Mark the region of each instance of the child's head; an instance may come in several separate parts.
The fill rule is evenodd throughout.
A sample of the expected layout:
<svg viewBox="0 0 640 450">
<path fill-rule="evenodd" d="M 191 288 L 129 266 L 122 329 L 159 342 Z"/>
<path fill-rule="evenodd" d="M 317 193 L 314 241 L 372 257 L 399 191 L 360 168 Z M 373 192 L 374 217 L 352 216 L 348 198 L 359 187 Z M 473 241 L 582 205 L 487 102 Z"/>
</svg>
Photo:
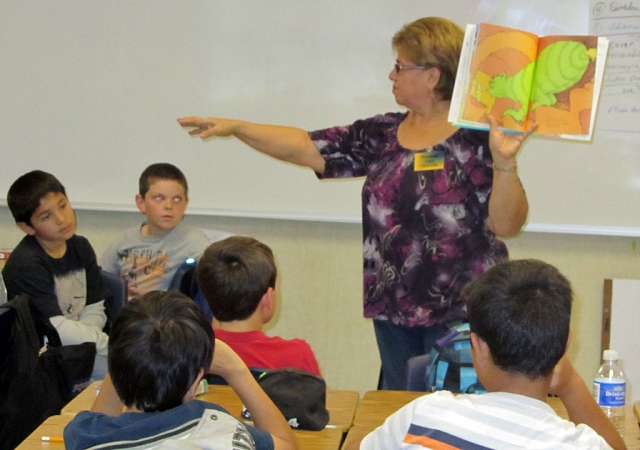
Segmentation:
<svg viewBox="0 0 640 450">
<path fill-rule="evenodd" d="M 170 180 L 175 181 L 181 185 L 184 191 L 184 195 L 188 196 L 188 186 L 186 178 L 180 169 L 169 163 L 156 163 L 148 166 L 142 173 L 139 179 L 139 195 L 144 198 L 153 183 L 160 180 Z"/>
<path fill-rule="evenodd" d="M 31 225 L 31 218 L 40 205 L 40 201 L 52 193 L 59 193 L 66 197 L 65 188 L 56 177 L 51 174 L 38 170 L 34 170 L 19 177 L 10 187 L 7 196 L 7 203 L 16 223 L 23 222 L 28 225 Z"/>
<path fill-rule="evenodd" d="M 269 288 L 275 289 L 277 271 L 272 251 L 268 246 L 250 237 L 233 236 L 211 244 L 205 251 L 198 263 L 197 270 L 197 277 L 198 285 L 208 303 L 215 318 L 220 321 L 225 322 L 247 319 L 255 312 L 262 298 Z"/>
<path fill-rule="evenodd" d="M 36 237 L 41 244 L 55 245 L 62 243 L 72 237 L 76 230 L 76 221 L 75 214 L 66 196 L 64 187 L 52 174 L 37 170 L 23 175 L 12 184 L 8 192 L 7 201 L 10 210 L 18 226 L 26 233 Z"/>
<path fill-rule="evenodd" d="M 212 327 L 193 301 L 177 291 L 152 291 L 139 298 L 128 302 L 115 319 L 110 333 L 108 363 L 109 372 L 118 396 L 127 407 L 134 407 L 143 412 L 163 411 L 181 405 L 188 392 L 209 368 L 213 357 L 214 337 Z"/>
<path fill-rule="evenodd" d="M 157 235 L 172 230 L 182 221 L 188 202 L 188 186 L 184 174 L 174 165 L 167 163 L 158 163 L 148 166 L 142 173 L 139 180 L 139 193 L 136 197 L 136 204 L 140 211 L 146 216 L 150 235 Z"/>
<path fill-rule="evenodd" d="M 568 340 L 572 299 L 572 291 L 569 281 L 554 267 L 539 260 L 513 260 L 496 265 L 465 287 L 463 294 L 468 310 L 470 330 L 487 344 L 494 364 L 503 371 L 524 375 L 532 379 L 549 376 L 565 352 Z"/>
</svg>

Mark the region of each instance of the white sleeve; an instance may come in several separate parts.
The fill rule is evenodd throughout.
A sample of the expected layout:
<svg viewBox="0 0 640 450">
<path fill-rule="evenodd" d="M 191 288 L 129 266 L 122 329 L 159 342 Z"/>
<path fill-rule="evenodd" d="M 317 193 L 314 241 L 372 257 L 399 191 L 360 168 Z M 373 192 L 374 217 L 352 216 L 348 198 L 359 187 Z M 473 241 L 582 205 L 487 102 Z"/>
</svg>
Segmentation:
<svg viewBox="0 0 640 450">
<path fill-rule="evenodd" d="M 414 400 L 397 411 L 387 418 L 384 423 L 366 436 L 362 441 L 360 446 L 360 450 L 377 450 L 400 449 L 403 441 L 410 427 L 416 406 L 418 401 Z"/>
<path fill-rule="evenodd" d="M 68 319 L 61 315 L 50 317 L 50 321 L 57 331 L 61 341 L 62 345 L 74 345 L 86 342 L 92 342 L 96 343 L 97 353 L 101 355 L 107 355 L 108 337 L 103 331 L 97 327 L 84 324 L 79 321 Z"/>
<path fill-rule="evenodd" d="M 100 331 L 103 329 L 106 323 L 107 319 L 104 304 L 104 300 L 98 302 L 93 304 L 87 305 L 83 308 L 79 315 L 78 321 L 84 325 L 97 327 Z"/>
</svg>

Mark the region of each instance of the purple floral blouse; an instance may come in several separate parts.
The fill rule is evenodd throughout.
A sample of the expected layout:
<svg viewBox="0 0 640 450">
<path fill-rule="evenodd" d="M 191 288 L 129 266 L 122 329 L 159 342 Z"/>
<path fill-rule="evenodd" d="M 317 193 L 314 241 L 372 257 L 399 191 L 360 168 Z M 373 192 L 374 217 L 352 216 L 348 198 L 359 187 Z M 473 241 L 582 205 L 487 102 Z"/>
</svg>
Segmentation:
<svg viewBox="0 0 640 450">
<path fill-rule="evenodd" d="M 444 169 L 419 171 L 414 170 L 414 158 L 422 152 L 405 149 L 398 143 L 397 130 L 406 113 L 389 113 L 356 122 L 349 126 L 332 128 L 311 132 L 310 136 L 326 161 L 326 170 L 319 178 L 366 177 L 362 193 L 362 210 L 364 261 L 364 316 L 407 326 L 430 326 L 465 317 L 466 310 L 459 296 L 463 286 L 474 277 L 508 257 L 506 246 L 487 228 L 488 204 L 492 186 L 492 159 L 488 144 L 488 132 L 460 128 L 448 139 L 424 151 L 444 155 Z"/>
</svg>

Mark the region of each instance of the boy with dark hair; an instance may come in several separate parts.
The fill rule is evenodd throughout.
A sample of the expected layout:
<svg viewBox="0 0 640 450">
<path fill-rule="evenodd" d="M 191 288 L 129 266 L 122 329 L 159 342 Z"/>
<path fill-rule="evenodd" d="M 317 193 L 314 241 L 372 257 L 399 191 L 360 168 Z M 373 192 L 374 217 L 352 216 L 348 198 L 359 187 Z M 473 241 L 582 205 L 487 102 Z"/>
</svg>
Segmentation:
<svg viewBox="0 0 640 450">
<path fill-rule="evenodd" d="M 268 246 L 250 237 L 233 236 L 212 244 L 206 249 L 197 266 L 197 279 L 199 288 L 207 301 L 214 316 L 213 325 L 217 337 L 232 347 L 249 367 L 264 369 L 275 369 L 287 367 L 296 367 L 320 376 L 318 364 L 309 344 L 301 339 L 286 340 L 279 337 L 269 337 L 262 330 L 263 326 L 271 320 L 276 311 L 277 299 L 275 290 L 277 271 L 272 251 Z"/>
<path fill-rule="evenodd" d="M 19 228 L 27 234 L 12 252 L 2 272 L 9 299 L 21 294 L 27 294 L 36 313 L 40 316 L 48 319 L 59 335 L 62 345 L 73 345 L 91 341 L 96 344 L 97 353 L 92 378 L 102 379 L 106 370 L 106 361 L 108 337 L 102 330 L 106 322 L 102 281 L 95 254 L 89 242 L 83 237 L 76 235 L 76 216 L 66 195 L 64 187 L 52 174 L 36 170 L 20 176 L 10 187 L 7 197 L 8 206 Z"/>
<path fill-rule="evenodd" d="M 127 448 L 187 448 L 297 449 L 295 436 L 282 415 L 260 387 L 237 355 L 223 343 L 216 341 L 214 358 L 214 335 L 211 326 L 192 300 L 177 291 L 154 291 L 127 303 L 114 322 L 109 342 L 109 373 L 91 410 L 79 413 L 65 428 L 64 435 L 65 446 L 69 449 L 82 449 L 111 444 L 115 446 L 125 443 Z M 203 374 L 210 371 L 224 377 L 251 412 L 255 427 L 243 424 L 218 405 L 193 399 Z"/>
<path fill-rule="evenodd" d="M 569 329 L 572 297 L 570 282 L 553 266 L 537 260 L 515 260 L 498 264 L 469 284 L 462 293 L 468 309 L 474 367 L 481 382 L 487 389 L 487 394 L 466 394 L 455 396 L 447 391 L 439 391 L 419 398 L 390 416 L 383 425 L 349 448 L 372 449 L 399 449 L 403 443 L 412 443 L 418 448 L 450 445 L 459 448 L 485 448 L 500 449 L 523 448 L 553 449 L 564 448 L 626 448 L 613 426 L 595 402 L 589 390 L 566 356 L 570 335 Z M 548 392 L 558 395 L 564 404 L 571 421 L 560 418 L 546 403 Z"/>
<path fill-rule="evenodd" d="M 128 280 L 129 298 L 154 290 L 167 290 L 174 275 L 182 263 L 191 258 L 196 259 L 211 241 L 201 230 L 182 223 L 188 201 L 188 186 L 184 174 L 174 165 L 167 163 L 158 163 L 148 166 L 142 173 L 139 180 L 139 192 L 136 196 L 136 204 L 141 213 L 147 217 L 141 226 L 128 229 L 118 236 L 103 253 L 100 260 L 103 269 L 112 273 L 119 274 Z"/>
</svg>

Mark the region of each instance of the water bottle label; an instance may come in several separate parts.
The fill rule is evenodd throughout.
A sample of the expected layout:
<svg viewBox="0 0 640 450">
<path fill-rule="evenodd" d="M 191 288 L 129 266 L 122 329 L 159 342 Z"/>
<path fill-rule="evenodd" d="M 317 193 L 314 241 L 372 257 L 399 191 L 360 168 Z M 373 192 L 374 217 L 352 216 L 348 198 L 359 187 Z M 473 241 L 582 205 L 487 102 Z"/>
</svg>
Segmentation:
<svg viewBox="0 0 640 450">
<path fill-rule="evenodd" d="M 599 406 L 610 407 L 619 407 L 625 405 L 626 388 L 626 384 L 624 381 L 620 382 L 607 382 L 596 380 L 593 385 L 594 391 L 594 397 Z"/>
</svg>

